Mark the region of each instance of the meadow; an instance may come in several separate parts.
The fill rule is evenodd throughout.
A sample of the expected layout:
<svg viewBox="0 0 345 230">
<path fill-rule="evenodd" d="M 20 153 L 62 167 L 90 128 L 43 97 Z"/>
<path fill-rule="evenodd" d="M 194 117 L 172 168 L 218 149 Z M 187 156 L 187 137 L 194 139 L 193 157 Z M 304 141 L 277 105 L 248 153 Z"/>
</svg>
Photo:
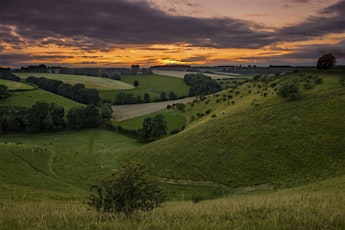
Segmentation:
<svg viewBox="0 0 345 230">
<path fill-rule="evenodd" d="M 106 78 L 77 75 L 64 74 L 42 73 L 16 73 L 14 74 L 24 79 L 28 78 L 29 76 L 40 77 L 44 77 L 50 79 L 59 80 L 65 83 L 72 84 L 70 85 L 80 84 L 84 84 L 86 88 L 93 88 L 99 90 L 119 90 L 130 89 L 134 88 L 131 84 L 127 84 L 124 82 Z"/>
<path fill-rule="evenodd" d="M 8 87 L 8 90 L 12 91 L 21 90 L 21 91 L 26 90 L 30 90 L 35 89 L 35 87 L 31 85 L 21 82 L 12 81 L 8 80 L 0 79 L 0 84 L 2 84 Z"/>
</svg>

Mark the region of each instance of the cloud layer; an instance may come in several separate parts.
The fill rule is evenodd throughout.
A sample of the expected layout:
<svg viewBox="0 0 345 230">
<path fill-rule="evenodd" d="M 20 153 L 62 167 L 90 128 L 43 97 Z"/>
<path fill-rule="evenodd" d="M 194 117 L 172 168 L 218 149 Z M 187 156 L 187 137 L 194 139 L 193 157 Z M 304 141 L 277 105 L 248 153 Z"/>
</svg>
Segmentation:
<svg viewBox="0 0 345 230">
<path fill-rule="evenodd" d="M 248 48 L 255 49 L 290 41 L 303 41 L 335 33 L 345 33 L 345 1 L 341 1 L 324 9 L 315 16 L 311 16 L 301 23 L 280 28 L 266 28 L 263 24 L 231 18 L 201 18 L 171 15 L 154 8 L 148 1 L 128 0 L 62 0 L 58 1 L 46 0 L 38 1 L 16 0 L 3 0 L 1 5 L 0 22 L 0 51 L 5 49 L 5 44 L 13 49 L 25 49 L 33 45 L 40 46 L 56 45 L 60 47 L 68 47 L 91 51 L 99 50 L 105 51 L 125 45 L 176 44 L 182 44 L 197 47 L 228 48 Z M 291 0 L 290 3 L 301 3 L 308 4 L 309 0 Z"/>
</svg>

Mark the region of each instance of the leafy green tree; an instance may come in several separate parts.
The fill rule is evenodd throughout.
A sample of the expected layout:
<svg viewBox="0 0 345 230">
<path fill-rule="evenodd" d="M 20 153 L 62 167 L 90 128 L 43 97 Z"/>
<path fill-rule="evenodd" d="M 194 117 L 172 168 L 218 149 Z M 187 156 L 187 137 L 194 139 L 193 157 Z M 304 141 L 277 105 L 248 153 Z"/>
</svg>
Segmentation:
<svg viewBox="0 0 345 230">
<path fill-rule="evenodd" d="M 103 120 L 110 120 L 112 117 L 113 109 L 112 111 L 112 106 L 110 104 L 106 103 L 105 103 L 101 105 L 100 110 L 101 116 Z"/>
<path fill-rule="evenodd" d="M 323 69 L 325 70 L 330 69 L 334 67 L 336 62 L 336 58 L 332 53 L 328 53 L 324 55 L 319 58 L 317 62 L 317 68 L 319 69 Z"/>
<path fill-rule="evenodd" d="M 74 107 L 70 109 L 67 114 L 68 124 L 68 126 L 72 129 L 78 130 L 83 128 L 84 121 L 86 117 L 85 118 L 84 108 L 82 107 Z"/>
<path fill-rule="evenodd" d="M 10 96 L 10 92 L 8 91 L 8 87 L 2 84 L 0 84 L 0 99 L 4 99 Z"/>
<path fill-rule="evenodd" d="M 148 176 L 143 165 L 137 164 L 138 165 L 126 164 L 121 166 L 117 172 L 110 176 L 101 180 L 99 184 L 90 186 L 93 193 L 90 196 L 88 203 L 90 207 L 103 212 L 121 212 L 129 215 L 139 210 L 148 211 L 160 206 L 166 199 L 162 190 L 158 187 L 158 183 Z"/>
<path fill-rule="evenodd" d="M 99 114 L 99 109 L 94 105 L 88 105 L 85 109 L 84 107 L 85 119 L 82 126 L 84 128 L 95 128 L 101 125 L 103 121 L 100 112 Z"/>
<path fill-rule="evenodd" d="M 151 141 L 156 140 L 163 136 L 167 134 L 167 122 L 162 114 L 158 114 L 152 118 L 150 117 L 145 118 L 143 122 L 143 128 L 138 131 L 138 135 L 141 140 L 147 141 Z"/>
</svg>

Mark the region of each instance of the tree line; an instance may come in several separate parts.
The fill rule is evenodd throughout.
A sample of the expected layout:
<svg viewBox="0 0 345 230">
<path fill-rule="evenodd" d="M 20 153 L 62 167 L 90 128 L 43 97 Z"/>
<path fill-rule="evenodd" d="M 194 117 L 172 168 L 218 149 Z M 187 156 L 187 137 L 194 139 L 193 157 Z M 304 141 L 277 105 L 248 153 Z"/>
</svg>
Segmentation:
<svg viewBox="0 0 345 230">
<path fill-rule="evenodd" d="M 214 93 L 221 91 L 221 85 L 216 81 L 205 75 L 200 73 L 193 74 L 192 72 L 191 74 L 186 74 L 184 77 L 184 82 L 189 86 L 190 86 L 189 96 L 206 95 Z"/>
<path fill-rule="evenodd" d="M 52 79 L 48 79 L 44 77 L 37 78 L 32 76 L 29 76 L 25 81 L 29 83 L 34 84 L 40 88 L 62 96 L 70 99 L 84 104 L 88 104 L 99 105 L 101 101 L 98 90 L 94 89 L 85 88 L 85 84 L 77 84 L 73 86 L 67 83 L 65 83 L 61 81 Z"/>
<path fill-rule="evenodd" d="M 0 133 L 13 132 L 25 132 L 29 133 L 48 132 L 54 132 L 61 131 L 67 128 L 77 130 L 87 128 L 95 128 L 100 126 L 111 118 L 112 112 L 111 105 L 107 104 L 103 104 L 99 109 L 94 105 L 90 105 L 83 107 L 74 107 L 69 110 L 67 114 L 67 124 L 64 119 L 65 115 L 65 111 L 63 107 L 54 103 L 49 103 L 42 101 L 38 101 L 31 108 L 9 105 L 0 106 Z"/>
</svg>

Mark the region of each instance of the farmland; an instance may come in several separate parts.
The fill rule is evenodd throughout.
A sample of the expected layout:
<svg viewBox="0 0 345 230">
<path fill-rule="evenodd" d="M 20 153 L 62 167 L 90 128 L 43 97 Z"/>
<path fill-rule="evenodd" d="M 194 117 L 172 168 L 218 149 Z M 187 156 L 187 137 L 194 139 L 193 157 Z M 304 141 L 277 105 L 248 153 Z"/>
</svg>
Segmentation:
<svg viewBox="0 0 345 230">
<path fill-rule="evenodd" d="M 341 119 L 345 106 L 344 88 L 339 83 L 338 72 L 303 72 L 264 77 L 251 81 L 242 81 L 235 86 L 212 95 L 199 97 L 187 102 L 183 112 L 174 107 L 150 114 L 163 113 L 171 127 L 186 127 L 183 131 L 150 143 L 141 143 L 134 139 L 102 129 L 92 129 L 54 133 L 29 134 L 8 134 L 0 136 L 0 161 L 3 166 L 0 170 L 0 223 L 5 229 L 22 228 L 38 229 L 49 228 L 102 229 L 106 228 L 131 229 L 135 228 L 154 229 L 198 229 L 207 226 L 217 229 L 243 228 L 248 229 L 297 229 L 344 228 L 344 214 L 342 209 L 345 204 L 344 191 L 345 159 L 343 137 L 345 126 Z M 149 173 L 161 181 L 161 186 L 168 195 L 169 202 L 151 212 L 139 212 L 128 218 L 121 214 L 106 214 L 89 211 L 86 203 L 89 186 L 104 176 L 112 173 L 122 162 L 132 162 L 146 165 Z M 277 96 L 279 85 L 292 79 L 299 85 L 301 97 L 293 101 Z M 133 104 L 115 123 L 129 129 L 139 129 L 145 116 L 131 119 L 129 114 L 141 114 Z M 16 93 L 36 98 L 44 97 L 41 90 L 17 92 L 1 102 L 10 103 L 10 99 L 18 101 Z M 202 199 L 199 203 L 190 202 L 196 195 Z M 120 112 L 120 106 L 114 106 L 114 110 Z M 135 79 L 128 76 L 128 83 Z"/>
<path fill-rule="evenodd" d="M 84 84 L 86 88 L 94 88 L 100 90 L 119 90 L 130 89 L 134 88 L 132 85 L 119 81 L 105 78 L 76 75 L 63 74 L 41 73 L 16 73 L 16 75 L 24 79 L 28 78 L 29 76 L 40 77 L 44 77 L 50 79 L 59 80 L 72 85 L 79 84 Z"/>
</svg>

